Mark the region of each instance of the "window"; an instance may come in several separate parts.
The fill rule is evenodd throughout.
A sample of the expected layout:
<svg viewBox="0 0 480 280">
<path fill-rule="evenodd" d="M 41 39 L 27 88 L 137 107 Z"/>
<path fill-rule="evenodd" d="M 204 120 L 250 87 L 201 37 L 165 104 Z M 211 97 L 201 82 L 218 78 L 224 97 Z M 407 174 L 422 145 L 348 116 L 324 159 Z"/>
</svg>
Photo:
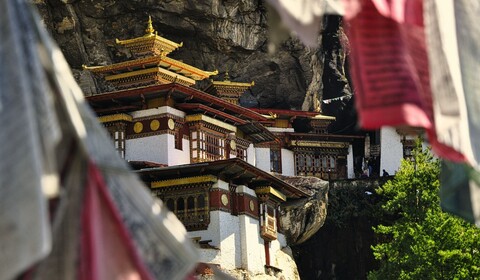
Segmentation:
<svg viewBox="0 0 480 280">
<path fill-rule="evenodd" d="M 412 152 L 414 150 L 415 146 L 415 142 L 414 140 L 404 139 L 402 140 L 403 148 L 403 158 L 406 159 L 413 161 L 414 159 Z"/>
<path fill-rule="evenodd" d="M 122 158 L 125 158 L 125 132 L 116 130 L 116 131 L 110 133 L 112 138 L 114 141 L 114 146 L 115 148 Z"/>
<path fill-rule="evenodd" d="M 301 176 L 315 176 L 324 179 L 337 178 L 333 174 L 337 173 L 337 155 L 321 154 L 318 152 L 320 151 L 309 150 L 305 151 L 295 151 L 295 161 L 296 175 Z"/>
<path fill-rule="evenodd" d="M 270 153 L 270 162 L 271 166 L 270 171 L 273 172 L 280 173 L 282 172 L 281 161 L 281 150 L 277 148 L 271 148 Z"/>
<path fill-rule="evenodd" d="M 175 211 L 175 207 L 174 200 L 170 198 L 170 199 L 167 200 L 166 204 L 168 209 L 173 212 Z"/>
<path fill-rule="evenodd" d="M 277 236 L 276 213 L 275 208 L 270 205 L 265 204 L 267 203 L 262 203 L 260 206 L 260 230 L 261 236 L 265 239 L 270 240 L 274 240 L 278 237 Z"/>
<path fill-rule="evenodd" d="M 248 159 L 247 154 L 248 147 L 250 146 L 251 142 L 248 141 L 239 137 L 236 137 L 235 141 L 236 143 L 235 153 L 237 158 L 239 158 L 245 161 Z"/>
<path fill-rule="evenodd" d="M 197 206 L 200 210 L 201 209 L 205 208 L 205 196 L 203 195 L 199 195 L 197 198 Z"/>
<path fill-rule="evenodd" d="M 195 209 L 195 204 L 194 197 L 190 196 L 189 196 L 187 200 L 187 210 L 190 211 Z"/>
<path fill-rule="evenodd" d="M 226 141 L 221 134 L 216 134 L 212 132 L 200 131 L 193 131 L 191 134 L 191 153 L 192 161 L 195 162 L 213 161 L 217 160 L 226 159 L 226 152 L 225 145 Z"/>
<path fill-rule="evenodd" d="M 246 149 L 237 146 L 236 152 L 237 156 L 237 158 L 239 158 L 245 161 L 247 161 L 247 153 Z"/>
<path fill-rule="evenodd" d="M 181 197 L 177 199 L 177 203 L 176 212 L 177 215 L 182 214 L 185 212 L 185 201 L 183 197 Z"/>
<path fill-rule="evenodd" d="M 182 150 L 183 150 L 183 134 L 181 130 L 177 130 L 174 135 L 175 139 L 174 138 L 175 144 L 175 149 Z"/>
</svg>

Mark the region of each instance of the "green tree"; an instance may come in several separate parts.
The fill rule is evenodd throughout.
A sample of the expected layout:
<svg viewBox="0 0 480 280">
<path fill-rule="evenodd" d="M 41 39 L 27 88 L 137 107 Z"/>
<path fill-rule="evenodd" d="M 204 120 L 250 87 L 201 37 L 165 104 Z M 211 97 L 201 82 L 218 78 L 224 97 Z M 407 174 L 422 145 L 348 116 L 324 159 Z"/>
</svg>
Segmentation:
<svg viewBox="0 0 480 280">
<path fill-rule="evenodd" d="M 369 273 L 368 279 L 480 279 L 480 231 L 472 225 L 460 219 L 442 211 L 439 204 L 439 179 L 440 165 L 439 160 L 434 158 L 428 149 L 422 149 L 420 141 L 413 153 L 414 160 L 404 160 L 394 178 L 378 190 L 379 194 L 385 198 L 382 208 L 388 216 L 393 218 L 391 223 L 377 226 L 373 229 L 382 241 L 372 247 L 375 258 L 380 261 L 380 268 Z"/>
</svg>

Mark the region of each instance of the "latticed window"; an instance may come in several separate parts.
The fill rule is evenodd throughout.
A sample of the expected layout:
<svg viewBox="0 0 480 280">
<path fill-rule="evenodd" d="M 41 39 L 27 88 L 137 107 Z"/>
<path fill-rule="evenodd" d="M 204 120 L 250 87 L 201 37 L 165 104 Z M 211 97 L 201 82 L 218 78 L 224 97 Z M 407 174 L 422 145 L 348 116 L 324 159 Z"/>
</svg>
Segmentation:
<svg viewBox="0 0 480 280">
<path fill-rule="evenodd" d="M 236 140 L 236 150 L 235 148 L 236 157 L 241 159 L 245 161 L 247 161 L 247 153 L 248 147 L 252 143 L 244 139 L 237 137 Z"/>
<path fill-rule="evenodd" d="M 245 161 L 247 161 L 247 153 L 246 149 L 245 149 L 241 147 L 237 147 L 236 151 L 237 155 L 237 158 L 239 158 Z"/>
<path fill-rule="evenodd" d="M 337 176 L 331 174 L 336 174 L 337 170 L 336 160 L 337 156 L 328 154 L 321 154 L 317 152 L 311 151 L 301 151 L 295 153 L 295 159 L 296 175 L 303 176 L 314 176 L 319 177 L 325 179 L 336 178 Z"/>
<path fill-rule="evenodd" d="M 165 201 L 168 209 L 174 213 L 177 217 L 184 225 L 188 230 L 207 229 L 209 222 L 209 206 L 208 197 L 205 192 L 199 192 L 195 193 L 176 193 L 178 194 L 167 193 L 163 195 L 160 195 L 160 198 Z"/>
<path fill-rule="evenodd" d="M 115 148 L 122 158 L 125 158 L 125 132 L 123 131 L 114 131 L 111 135 L 114 141 L 114 144 Z"/>
<path fill-rule="evenodd" d="M 260 206 L 260 231 L 261 235 L 264 239 L 271 240 L 275 240 L 277 237 L 277 224 L 276 211 L 274 207 L 263 202 Z"/>
<path fill-rule="evenodd" d="M 175 144 L 175 149 L 182 150 L 183 150 L 183 135 L 181 131 L 182 130 L 177 130 L 174 135 L 175 139 L 174 138 Z"/>
<path fill-rule="evenodd" d="M 414 160 L 413 153 L 412 153 L 415 147 L 415 140 L 404 139 L 401 141 L 403 145 L 403 155 L 404 159 L 407 159 L 412 161 Z"/>
<path fill-rule="evenodd" d="M 281 159 L 281 150 L 276 148 L 271 148 L 270 153 L 270 162 L 271 166 L 270 171 L 273 172 L 281 173 L 282 172 Z"/>
<path fill-rule="evenodd" d="M 213 161 L 217 160 L 226 159 L 226 155 L 225 142 L 224 135 L 208 131 L 193 131 L 191 134 L 191 143 L 192 161 L 194 162 Z"/>
</svg>

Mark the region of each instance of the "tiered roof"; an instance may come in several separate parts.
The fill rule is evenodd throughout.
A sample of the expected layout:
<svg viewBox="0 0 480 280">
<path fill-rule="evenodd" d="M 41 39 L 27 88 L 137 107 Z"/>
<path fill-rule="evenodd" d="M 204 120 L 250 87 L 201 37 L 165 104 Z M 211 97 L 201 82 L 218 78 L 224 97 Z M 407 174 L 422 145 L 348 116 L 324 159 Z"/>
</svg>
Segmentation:
<svg viewBox="0 0 480 280">
<path fill-rule="evenodd" d="M 170 52 L 182 46 L 182 43 L 179 44 L 157 35 L 152 26 L 150 16 L 145 36 L 127 40 L 116 40 L 117 44 L 122 45 L 129 49 L 135 59 L 106 66 L 96 66 L 92 67 L 84 66 L 83 68 L 90 71 L 103 79 L 112 85 L 116 90 L 159 84 L 165 84 L 175 82 L 183 85 L 190 86 L 194 85 L 196 80 L 202 80 L 218 73 L 218 71 L 205 71 L 177 60 L 167 57 Z"/>
<path fill-rule="evenodd" d="M 174 103 L 176 107 L 191 113 L 201 113 L 215 118 L 236 126 L 241 130 L 254 142 L 266 142 L 273 141 L 277 138 L 263 126 L 259 122 L 266 123 L 270 122 L 266 117 L 251 110 L 228 102 L 215 96 L 193 88 L 174 83 L 159 85 L 130 89 L 85 97 L 98 115 L 106 115 L 129 112 L 143 109 L 147 105 L 161 99 L 167 102 L 170 100 Z"/>
<path fill-rule="evenodd" d="M 177 43 L 162 37 L 157 34 L 152 25 L 152 21 L 150 15 L 147 27 L 144 32 L 146 32 L 144 36 L 126 40 L 122 40 L 116 39 L 116 44 L 124 46 L 129 49 L 132 54 L 136 57 L 153 56 L 162 54 L 167 55 L 173 51 L 183 46 L 183 43 Z"/>
<path fill-rule="evenodd" d="M 212 80 L 210 85 L 204 91 L 214 95 L 215 95 L 231 103 L 235 104 L 239 104 L 238 100 L 243 93 L 251 87 L 254 86 L 254 82 L 247 83 L 237 82 L 231 82 L 227 71 L 225 75 L 224 81 L 214 81 Z"/>
</svg>

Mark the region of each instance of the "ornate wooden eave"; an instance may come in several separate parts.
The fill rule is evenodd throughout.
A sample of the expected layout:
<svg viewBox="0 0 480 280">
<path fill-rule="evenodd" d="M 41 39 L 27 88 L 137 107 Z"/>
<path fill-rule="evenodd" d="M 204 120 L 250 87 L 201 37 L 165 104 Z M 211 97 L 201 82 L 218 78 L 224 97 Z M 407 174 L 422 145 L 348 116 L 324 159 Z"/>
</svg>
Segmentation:
<svg viewBox="0 0 480 280">
<path fill-rule="evenodd" d="M 189 112 L 193 112 L 200 113 L 216 118 L 221 119 L 226 122 L 237 126 L 244 134 L 247 137 L 254 143 L 262 143 L 276 141 L 277 137 L 262 125 L 257 122 L 252 122 L 232 115 L 226 112 L 215 109 L 209 106 L 197 103 L 181 103 L 176 105 L 176 107 L 182 110 Z"/>
<path fill-rule="evenodd" d="M 227 80 L 224 81 L 212 81 L 210 85 L 205 89 L 206 92 L 215 93 L 237 93 L 239 94 L 244 93 L 243 92 L 256 84 L 253 81 L 249 83 L 234 82 Z"/>
<path fill-rule="evenodd" d="M 331 134 L 327 134 L 305 133 L 290 133 L 289 135 L 290 139 L 295 140 L 299 140 L 320 141 L 326 141 L 347 142 L 353 142 L 354 139 L 362 139 L 366 137 L 359 135 L 349 135 Z"/>
<path fill-rule="evenodd" d="M 196 103 L 179 103 L 181 104 L 176 104 L 176 107 L 180 109 L 185 111 L 198 112 L 208 115 L 215 118 L 221 118 L 225 121 L 229 123 L 231 123 L 235 125 L 240 125 L 245 124 L 248 122 L 246 120 L 236 117 L 227 113 L 202 104 Z"/>
<path fill-rule="evenodd" d="M 119 121 L 131 122 L 132 121 L 132 117 L 130 115 L 126 114 L 115 114 L 111 115 L 107 115 L 99 117 L 98 118 L 99 122 L 103 123 Z"/>
<path fill-rule="evenodd" d="M 91 72 L 96 74 L 109 75 L 117 74 L 119 73 L 132 71 L 132 69 L 143 69 L 157 66 L 162 57 L 161 55 L 152 56 L 118 63 L 103 66 L 90 66 L 82 65 L 83 70 L 87 70 Z"/>
<path fill-rule="evenodd" d="M 157 85 L 143 87 L 118 91 L 96 95 L 85 97 L 97 113 L 100 111 L 105 114 L 121 112 L 126 112 L 129 107 L 127 105 L 136 106 L 140 109 L 143 104 L 150 99 L 167 96 L 173 99 L 178 103 L 192 102 L 201 103 L 215 109 L 223 111 L 236 117 L 245 119 L 251 121 L 258 121 L 263 122 L 269 119 L 247 108 L 232 104 L 219 98 L 193 88 L 174 83 L 171 84 Z"/>
<path fill-rule="evenodd" d="M 265 115 L 276 118 L 281 118 L 290 119 L 293 117 L 307 117 L 313 119 L 330 120 L 334 121 L 336 117 L 323 115 L 316 112 L 305 111 L 293 110 L 278 109 L 258 108 L 251 108 L 251 110 L 252 110 L 263 115 Z"/>
<path fill-rule="evenodd" d="M 205 71 L 192 66 L 177 60 L 164 56 L 163 55 L 158 65 L 175 72 L 186 76 L 191 78 L 195 80 L 202 80 L 209 77 L 213 75 L 218 75 L 218 70 L 210 71 Z"/>
<path fill-rule="evenodd" d="M 286 201 L 286 196 L 281 192 L 269 186 L 265 187 L 262 187 L 255 189 L 255 193 L 258 195 L 259 194 L 266 194 L 282 201 Z"/>
<path fill-rule="evenodd" d="M 184 118 L 186 123 L 193 122 L 199 122 L 208 123 L 221 128 L 230 132 L 235 132 L 237 131 L 237 127 L 226 123 L 221 121 L 202 114 L 197 114 L 193 115 L 188 115 Z"/>
<path fill-rule="evenodd" d="M 299 140 L 291 140 L 289 144 L 293 147 L 314 148 L 331 148 L 342 149 L 350 147 L 348 142 L 340 142 L 326 141 L 318 142 L 320 141 Z"/>
<path fill-rule="evenodd" d="M 179 185 L 188 185 L 202 183 L 213 183 L 217 182 L 217 177 L 216 177 L 212 175 L 205 175 L 201 176 L 198 176 L 182 178 L 170 179 L 166 180 L 162 180 L 151 182 L 151 188 L 158 188 L 174 186 Z"/>
<path fill-rule="evenodd" d="M 311 194 L 288 183 L 240 159 L 236 158 L 222 160 L 211 162 L 207 162 L 167 167 L 163 168 L 149 168 L 136 171 L 144 181 L 149 182 L 196 176 L 210 175 L 214 175 L 223 180 L 228 182 L 232 181 L 233 183 L 246 185 L 252 189 L 256 189 L 262 187 L 272 187 L 279 191 L 288 198 L 297 198 L 310 196 Z"/>
<path fill-rule="evenodd" d="M 177 75 L 178 74 L 194 80 L 202 80 L 211 76 L 218 74 L 218 70 L 212 71 L 205 71 L 174 59 L 161 55 L 157 55 L 155 56 L 147 57 L 134 60 L 117 63 L 105 66 L 89 66 L 83 65 L 83 69 L 93 73 L 103 75 L 106 80 L 111 80 L 120 75 L 131 75 L 129 76 L 137 75 L 143 71 L 153 71 L 149 69 L 156 69 L 160 67 L 170 72 L 172 77 L 182 77 Z"/>
</svg>

